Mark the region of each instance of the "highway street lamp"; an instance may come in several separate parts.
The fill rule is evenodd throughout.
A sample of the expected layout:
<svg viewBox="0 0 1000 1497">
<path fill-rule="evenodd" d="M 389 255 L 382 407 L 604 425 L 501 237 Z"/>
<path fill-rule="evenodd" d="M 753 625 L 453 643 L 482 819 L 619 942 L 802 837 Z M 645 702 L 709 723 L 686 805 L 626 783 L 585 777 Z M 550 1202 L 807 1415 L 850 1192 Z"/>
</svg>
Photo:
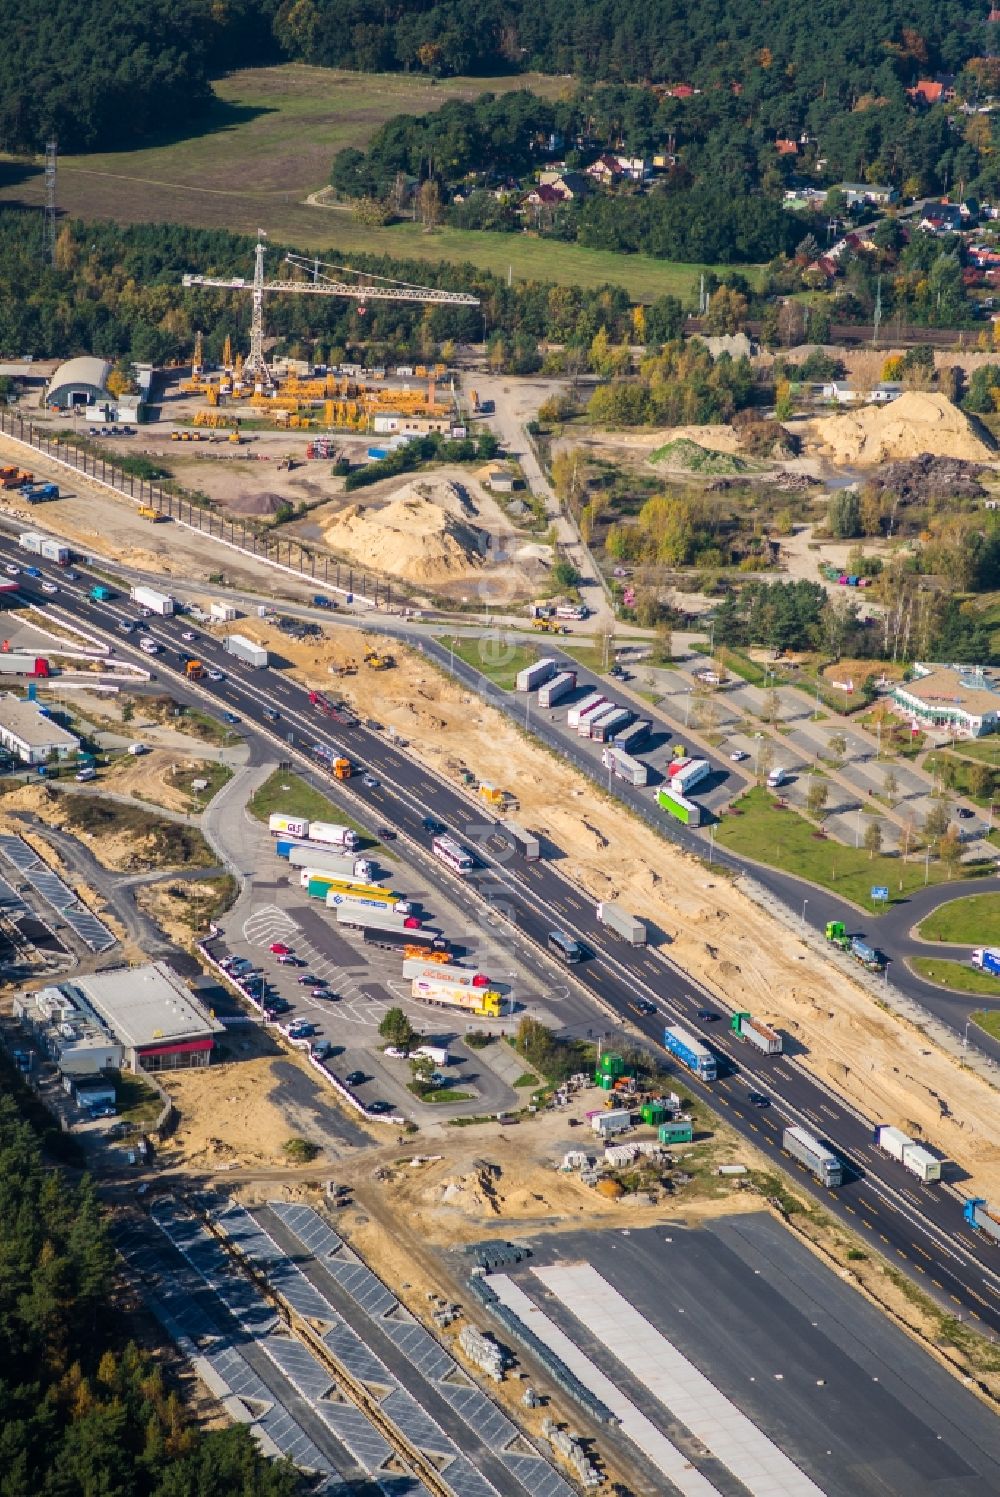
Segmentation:
<svg viewBox="0 0 1000 1497">
<path fill-rule="evenodd" d="M 802 912 L 801 919 L 804 927 L 806 923 L 806 909 L 809 901 L 807 896 L 802 900 Z"/>
<path fill-rule="evenodd" d="M 968 1019 L 965 1024 L 963 1036 L 963 1049 L 968 1050 L 968 1038 L 969 1028 L 973 1020 Z"/>
</svg>

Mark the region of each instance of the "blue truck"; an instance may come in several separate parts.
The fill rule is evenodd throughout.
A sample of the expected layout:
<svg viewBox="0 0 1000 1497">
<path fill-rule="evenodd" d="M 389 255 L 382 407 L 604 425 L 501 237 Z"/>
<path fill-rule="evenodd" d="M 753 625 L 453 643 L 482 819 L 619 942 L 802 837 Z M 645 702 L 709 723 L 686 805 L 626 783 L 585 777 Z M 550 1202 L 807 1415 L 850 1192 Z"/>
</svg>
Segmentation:
<svg viewBox="0 0 1000 1497">
<path fill-rule="evenodd" d="M 990 974 L 1000 976 L 1000 948 L 976 948 L 972 954 L 973 965 Z"/>
<path fill-rule="evenodd" d="M 966 1201 L 964 1205 L 963 1216 L 967 1225 L 983 1233 L 995 1243 L 1000 1245 L 1000 1213 L 996 1208 L 990 1209 L 986 1201 L 980 1198 L 974 1198 Z"/>
<path fill-rule="evenodd" d="M 676 1026 L 669 1026 L 664 1029 L 664 1037 L 663 1041 L 665 1048 L 703 1081 L 715 1081 L 717 1076 L 716 1058 L 712 1051 L 688 1032 Z"/>
</svg>

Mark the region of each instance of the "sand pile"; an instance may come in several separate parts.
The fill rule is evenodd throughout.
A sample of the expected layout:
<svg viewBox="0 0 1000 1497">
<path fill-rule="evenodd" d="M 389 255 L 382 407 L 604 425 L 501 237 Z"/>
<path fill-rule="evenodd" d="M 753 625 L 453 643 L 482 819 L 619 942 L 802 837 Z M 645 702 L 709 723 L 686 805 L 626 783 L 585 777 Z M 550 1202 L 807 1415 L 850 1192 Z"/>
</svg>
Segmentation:
<svg viewBox="0 0 1000 1497">
<path fill-rule="evenodd" d="M 487 532 L 455 516 L 429 495 L 433 491 L 418 484 L 402 491 L 380 509 L 351 503 L 325 525 L 324 538 L 336 553 L 387 574 L 420 583 L 445 582 L 480 568 L 487 552 Z"/>
<path fill-rule="evenodd" d="M 840 464 L 870 465 L 895 460 L 914 458 L 922 454 L 978 461 L 997 461 L 995 445 L 985 428 L 957 408 L 943 395 L 920 391 L 909 391 L 887 406 L 871 406 L 808 422 L 806 429 L 806 439 L 809 446 Z"/>
</svg>

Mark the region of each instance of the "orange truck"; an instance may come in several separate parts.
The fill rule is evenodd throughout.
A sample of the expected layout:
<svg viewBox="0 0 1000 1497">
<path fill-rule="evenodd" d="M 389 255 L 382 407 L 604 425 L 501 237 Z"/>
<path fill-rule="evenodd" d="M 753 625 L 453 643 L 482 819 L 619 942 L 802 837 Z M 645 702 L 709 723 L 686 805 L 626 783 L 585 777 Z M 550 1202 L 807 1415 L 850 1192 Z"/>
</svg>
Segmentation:
<svg viewBox="0 0 1000 1497">
<path fill-rule="evenodd" d="M 203 665 L 199 660 L 191 659 L 186 662 L 185 670 L 185 674 L 188 679 L 197 681 L 203 679 L 205 673 Z"/>
<path fill-rule="evenodd" d="M 351 777 L 351 765 L 349 760 L 341 757 L 334 760 L 332 767 L 334 777 L 341 781 Z"/>
</svg>

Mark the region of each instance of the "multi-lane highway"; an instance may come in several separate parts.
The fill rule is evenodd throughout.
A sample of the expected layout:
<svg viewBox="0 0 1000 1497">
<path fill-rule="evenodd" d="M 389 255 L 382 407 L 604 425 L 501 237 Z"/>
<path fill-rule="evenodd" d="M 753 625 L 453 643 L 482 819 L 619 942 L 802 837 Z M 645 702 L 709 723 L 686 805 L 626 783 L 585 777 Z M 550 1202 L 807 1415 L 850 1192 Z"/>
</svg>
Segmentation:
<svg viewBox="0 0 1000 1497">
<path fill-rule="evenodd" d="M 768 1156 L 797 1171 L 780 1149 L 781 1129 L 792 1120 L 828 1141 L 850 1167 L 847 1182 L 836 1192 L 825 1192 L 801 1171 L 799 1183 L 948 1308 L 995 1332 L 1000 1330 L 1000 1251 L 962 1224 L 961 1191 L 949 1184 L 925 1185 L 872 1147 L 872 1127 L 879 1119 L 862 1117 L 791 1054 L 769 1060 L 751 1053 L 729 1031 L 717 1001 L 658 950 L 629 948 L 612 942 L 595 917 L 593 902 L 561 874 L 557 860 L 526 863 L 508 855 L 488 816 L 453 786 L 407 756 L 383 735 L 359 722 L 337 723 L 310 706 L 305 690 L 277 671 L 251 671 L 223 653 L 219 642 L 200 632 L 192 650 L 209 666 L 226 672 L 224 681 L 201 683 L 198 693 L 290 753 L 311 758 L 311 745 L 322 744 L 366 766 L 379 783 L 367 788 L 359 775 L 348 783 L 361 820 L 389 824 L 426 855 L 433 837 L 423 824 L 426 817 L 439 818 L 479 851 L 480 867 L 464 881 L 495 917 L 515 924 L 520 936 L 544 950 L 549 931 L 557 927 L 578 939 L 592 954 L 570 974 L 617 1022 L 628 1022 L 655 1044 L 661 1042 L 663 1023 L 680 1020 L 714 1048 L 722 1063 L 720 1080 L 707 1088 L 683 1072 L 683 1087 L 704 1098 Z M 179 655 L 187 649 L 181 637 L 190 626 L 186 618 L 146 619 L 142 628 L 162 645 L 165 653 L 151 660 L 138 650 L 137 636 L 118 633 L 119 618 L 135 618 L 135 608 L 124 599 L 95 605 L 88 597 L 89 578 L 83 570 L 77 583 L 68 585 L 57 567 L 37 564 L 61 586 L 55 598 L 41 592 L 41 579 L 19 578 L 25 599 L 64 610 L 115 646 L 116 653 L 133 655 L 177 689 L 187 690 Z M 0 540 L 0 562 L 24 563 L 15 546 Z M 772 1102 L 766 1109 L 752 1105 L 750 1092 L 765 1093 Z M 698 1018 L 699 1009 L 721 1014 L 714 1022 Z M 275 722 L 265 716 L 266 708 L 281 714 Z"/>
</svg>

